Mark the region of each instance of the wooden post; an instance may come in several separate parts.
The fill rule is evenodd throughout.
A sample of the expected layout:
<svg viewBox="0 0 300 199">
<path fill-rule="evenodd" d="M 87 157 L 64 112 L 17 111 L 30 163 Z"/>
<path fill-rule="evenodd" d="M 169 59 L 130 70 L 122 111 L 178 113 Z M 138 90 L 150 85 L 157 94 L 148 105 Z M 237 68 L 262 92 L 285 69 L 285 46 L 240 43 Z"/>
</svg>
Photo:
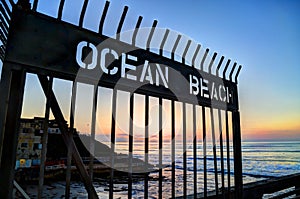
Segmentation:
<svg viewBox="0 0 300 199">
<path fill-rule="evenodd" d="M 13 182 L 14 178 L 16 158 L 16 153 L 17 149 L 20 119 L 21 114 L 26 74 L 24 70 L 13 70 L 13 65 L 8 64 L 4 62 L 1 84 L 1 95 L 3 92 L 3 98 L 6 100 L 2 100 L 0 105 L 2 110 L 1 111 L 1 136 L 3 140 L 1 145 L 2 145 L 1 163 L 0 182 L 0 198 L 7 199 L 12 197 Z"/>
</svg>

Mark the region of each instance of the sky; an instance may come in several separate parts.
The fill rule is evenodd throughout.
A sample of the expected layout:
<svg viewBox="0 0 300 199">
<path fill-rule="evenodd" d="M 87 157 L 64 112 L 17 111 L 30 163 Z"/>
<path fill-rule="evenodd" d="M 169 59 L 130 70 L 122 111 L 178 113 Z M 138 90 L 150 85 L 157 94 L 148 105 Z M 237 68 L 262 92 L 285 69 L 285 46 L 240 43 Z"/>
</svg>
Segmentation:
<svg viewBox="0 0 300 199">
<path fill-rule="evenodd" d="M 150 1 L 142 0 L 111 0 L 106 22 L 104 26 L 104 34 L 110 36 L 114 35 L 120 16 L 125 5 L 130 7 L 123 27 L 124 31 L 133 29 L 140 14 L 144 17 L 142 27 L 150 27 L 154 19 L 158 20 L 157 28 L 168 28 L 188 36 L 205 48 L 231 59 L 243 66 L 238 83 L 241 118 L 242 140 L 300 140 L 300 66 L 299 62 L 300 42 L 300 2 L 291 0 L 237 1 L 193 1 L 189 0 L 183 1 L 176 0 L 170 1 L 164 1 L 154 0 Z M 42 116 L 44 109 L 43 102 L 45 101 L 35 75 L 28 75 L 25 92 L 25 98 L 22 117 Z M 92 99 L 91 95 L 92 87 L 81 86 L 82 95 L 77 102 L 89 104 L 88 107 L 78 108 L 77 113 L 80 123 L 77 128 L 84 132 L 89 130 L 89 117 L 85 117 L 83 113 L 91 109 Z M 105 1 L 101 0 L 90 0 L 84 24 L 87 29 L 96 29 Z M 70 93 L 65 91 L 71 89 L 71 84 L 55 79 L 54 91 L 58 96 L 60 104 L 66 117 L 69 112 L 69 104 Z M 64 21 L 76 24 L 79 17 L 79 10 L 84 0 L 66 0 L 66 5 L 63 16 Z M 40 0 L 38 11 L 53 16 L 57 15 L 58 0 Z M 111 91 L 102 88 L 101 93 L 106 95 L 97 105 L 102 108 L 101 114 L 109 113 Z M 121 104 L 129 98 L 122 92 L 119 99 Z M 110 118 L 106 117 L 102 123 L 110 124 Z M 127 113 L 120 113 L 118 117 L 124 118 Z M 142 126 L 143 122 L 137 120 L 137 126 Z M 143 101 L 143 96 L 138 96 L 137 101 Z M 105 127 L 100 127 L 104 133 L 108 131 Z M 154 98 L 151 103 L 158 104 Z M 144 110 L 138 110 L 142 116 Z M 167 104 L 165 112 L 169 112 Z M 128 105 L 122 107 L 128 110 Z M 168 121 L 165 126 L 169 127 Z"/>
</svg>

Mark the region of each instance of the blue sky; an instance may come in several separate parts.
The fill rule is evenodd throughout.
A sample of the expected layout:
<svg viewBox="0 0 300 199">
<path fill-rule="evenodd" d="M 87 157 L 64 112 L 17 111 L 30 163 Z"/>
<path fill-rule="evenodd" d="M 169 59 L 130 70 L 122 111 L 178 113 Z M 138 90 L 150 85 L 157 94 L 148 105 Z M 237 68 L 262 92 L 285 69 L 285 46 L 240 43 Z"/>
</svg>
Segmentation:
<svg viewBox="0 0 300 199">
<path fill-rule="evenodd" d="M 105 35 L 113 35 L 124 6 L 128 4 L 129 10 L 124 26 L 124 30 L 133 29 L 139 14 L 144 17 L 142 26 L 147 27 L 151 26 L 153 20 L 158 19 L 158 28 L 169 28 L 188 36 L 203 46 L 237 62 L 243 66 L 239 80 L 239 91 L 243 139 L 273 139 L 300 139 L 300 66 L 299 62 L 300 42 L 300 2 L 291 0 L 283 1 L 278 0 L 250 1 L 193 1 L 189 0 L 183 1 L 176 0 L 172 1 L 120 0 L 112 0 L 104 29 Z M 90 0 L 85 26 L 91 29 L 96 27 L 105 2 L 101 0 Z M 82 4 L 83 0 L 66 0 L 66 8 L 63 19 L 72 23 L 78 23 L 79 9 Z M 58 1 L 40 0 L 38 10 L 56 16 Z"/>
</svg>

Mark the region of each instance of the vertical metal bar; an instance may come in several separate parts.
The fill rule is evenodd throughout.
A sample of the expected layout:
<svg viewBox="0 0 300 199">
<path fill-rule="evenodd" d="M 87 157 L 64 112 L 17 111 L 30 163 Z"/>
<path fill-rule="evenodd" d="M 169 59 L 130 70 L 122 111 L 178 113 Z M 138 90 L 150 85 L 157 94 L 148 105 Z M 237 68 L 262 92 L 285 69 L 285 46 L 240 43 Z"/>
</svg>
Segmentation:
<svg viewBox="0 0 300 199">
<path fill-rule="evenodd" d="M 132 45 L 135 46 L 136 44 L 136 37 L 140 27 L 143 17 L 141 16 L 139 16 L 137 23 L 135 27 L 135 29 L 133 33 L 132 40 Z"/>
<path fill-rule="evenodd" d="M 221 165 L 221 173 L 222 189 L 222 194 L 223 198 L 225 198 L 224 191 L 225 185 L 224 174 L 225 176 L 224 169 L 224 162 L 223 145 L 223 137 L 222 122 L 221 111 L 222 110 L 218 109 L 218 113 L 219 129 L 220 133 L 219 137 L 220 147 Z"/>
<path fill-rule="evenodd" d="M 160 96 L 159 101 L 159 198 L 161 199 L 162 197 L 162 177 L 163 179 L 162 170 L 162 149 L 163 145 L 162 144 L 163 140 L 162 133 L 162 99 Z"/>
<path fill-rule="evenodd" d="M 237 79 L 241 70 L 242 66 L 240 64 L 237 72 L 235 76 L 235 83 L 238 83 Z"/>
<path fill-rule="evenodd" d="M 223 79 L 226 79 L 226 72 L 231 61 L 229 58 L 228 60 L 223 71 Z"/>
<path fill-rule="evenodd" d="M 236 198 L 243 198 L 243 188 L 242 169 L 242 161 L 241 144 L 241 140 L 240 121 L 240 116 L 239 111 L 233 111 L 232 114 L 233 137 L 234 159 L 234 172 L 235 186 L 235 190 Z"/>
<path fill-rule="evenodd" d="M 225 117 L 226 129 L 226 139 L 227 155 L 227 177 L 228 183 L 227 181 L 228 187 L 228 193 L 227 198 L 230 198 L 231 185 L 230 181 L 231 183 L 230 177 L 231 179 L 230 168 L 230 147 L 229 142 L 230 144 L 229 139 L 229 126 L 228 121 L 229 123 L 228 118 L 228 112 L 226 109 L 225 113 Z"/>
<path fill-rule="evenodd" d="M 207 48 L 202 59 L 201 64 L 201 68 L 200 68 L 203 72 L 204 68 L 204 63 L 208 54 L 209 50 L 208 48 Z"/>
<path fill-rule="evenodd" d="M 160 49 L 160 53 L 158 53 L 162 56 L 163 56 L 163 52 L 164 46 L 170 31 L 169 29 L 166 29 L 166 31 L 164 35 L 163 39 L 161 43 L 160 47 L 159 51 Z"/>
<path fill-rule="evenodd" d="M 94 85 L 93 95 L 94 94 L 92 109 L 92 113 L 91 130 L 90 147 L 90 157 L 89 170 L 89 174 L 92 181 L 93 181 L 93 172 L 94 168 L 95 150 L 95 138 L 96 120 L 97 104 L 98 90 L 98 86 L 96 85 Z"/>
<path fill-rule="evenodd" d="M 82 27 L 83 26 L 83 22 L 85 15 L 87 7 L 89 0 L 84 0 L 84 2 L 81 12 L 79 22 L 79 27 Z"/>
<path fill-rule="evenodd" d="M 182 35 L 178 35 L 172 50 L 171 55 L 171 59 L 174 60 L 175 60 L 175 52 L 179 43 L 180 39 L 181 39 Z"/>
<path fill-rule="evenodd" d="M 33 6 L 32 10 L 35 11 L 37 10 L 38 2 L 40 0 L 34 0 L 33 5 Z"/>
<path fill-rule="evenodd" d="M 232 76 L 237 64 L 236 62 L 235 62 L 229 76 L 230 80 L 231 82 L 232 80 Z"/>
<path fill-rule="evenodd" d="M 115 135 L 116 117 L 116 108 L 117 90 L 115 89 L 113 89 L 112 102 L 112 113 L 111 130 L 111 164 L 110 179 L 109 196 L 110 199 L 113 199 L 113 192 L 114 186 L 113 182 L 114 176 L 114 170 L 115 152 Z"/>
<path fill-rule="evenodd" d="M 215 188 L 216 194 L 218 197 L 218 173 L 217 162 L 216 145 L 215 133 L 214 118 L 213 108 L 211 106 L 210 110 L 211 126 L 213 146 L 214 165 L 215 182 Z"/>
<path fill-rule="evenodd" d="M 58 17 L 57 17 L 60 21 L 62 17 L 63 7 L 64 9 L 65 0 L 60 0 L 60 3 L 58 13 Z"/>
<path fill-rule="evenodd" d="M 1 91 L 7 101 L 2 100 L 1 105 L 3 112 L 1 110 L 1 120 L 3 126 L 1 126 L 1 133 L 3 137 L 3 141 L 0 145 L 4 144 L 2 151 L 1 157 L 0 188 L 0 198 L 7 199 L 12 197 L 13 184 L 15 169 L 16 155 L 18 140 L 20 120 L 23 99 L 24 89 L 26 74 L 24 70 L 12 71 L 10 64 L 5 63 L 3 68 L 7 68 L 3 72 L 2 77 L 6 75 L 9 77 L 1 79 Z"/>
<path fill-rule="evenodd" d="M 145 162 L 147 171 L 145 173 L 144 190 L 144 198 L 148 198 L 148 174 L 149 174 L 148 170 L 149 156 L 148 157 L 149 149 L 149 96 L 147 95 L 145 95 Z"/>
<path fill-rule="evenodd" d="M 52 90 L 51 92 L 51 100 L 52 98 L 51 105 L 51 109 L 57 123 L 62 133 L 62 137 L 66 145 L 70 145 L 72 149 L 72 156 L 76 165 L 76 167 L 83 181 L 85 187 L 88 193 L 88 196 L 92 198 L 98 198 L 97 194 L 93 185 L 85 168 L 80 155 L 75 144 L 74 140 L 70 137 L 68 131 L 66 123 L 65 125 L 65 120 L 58 103 L 54 94 Z M 39 80 L 43 89 L 44 93 L 46 93 L 47 85 L 48 81 L 46 77 L 42 75 L 38 75 Z"/>
<path fill-rule="evenodd" d="M 183 121 L 183 152 L 183 197 L 186 198 L 187 196 L 187 160 L 186 143 L 186 104 L 184 103 L 182 103 L 182 107 Z"/>
<path fill-rule="evenodd" d="M 46 158 L 47 151 L 48 133 L 48 127 L 50 111 L 51 97 L 50 92 L 52 89 L 53 81 L 53 77 L 49 77 L 48 87 L 47 89 L 46 98 L 46 102 L 45 115 L 43 127 L 42 145 L 42 149 L 40 163 L 40 171 L 39 180 L 38 193 L 38 197 L 39 199 L 42 198 L 43 192 L 44 177 L 44 173 Z"/>
<path fill-rule="evenodd" d="M 155 19 L 152 25 L 152 27 L 147 40 L 146 47 L 147 50 L 150 50 L 150 46 L 151 42 L 154 32 L 155 28 L 157 25 L 158 21 L 156 20 Z"/>
<path fill-rule="evenodd" d="M 195 67 L 196 66 L 195 61 L 199 52 L 199 51 L 201 47 L 201 46 L 202 45 L 198 44 L 194 53 L 192 60 L 192 66 Z"/>
<path fill-rule="evenodd" d="M 188 40 L 187 44 L 183 53 L 182 58 L 182 63 L 185 64 L 186 64 L 186 55 L 191 44 L 191 40 Z"/>
<path fill-rule="evenodd" d="M 76 103 L 77 86 L 77 82 L 73 82 L 72 89 L 71 103 L 70 112 L 70 117 L 69 119 L 70 123 L 70 127 L 68 133 L 71 139 L 73 139 L 74 129 L 74 122 Z M 72 155 L 73 151 L 72 150 L 71 144 L 72 143 L 68 142 L 67 149 L 67 163 L 66 176 L 66 180 L 65 197 L 66 199 L 70 198 L 70 189 L 71 173 Z"/>
<path fill-rule="evenodd" d="M 130 98 L 130 111 L 129 134 L 129 149 L 128 172 L 128 198 L 132 198 L 132 167 L 133 149 L 133 129 L 134 105 L 134 93 L 131 93 Z"/>
<path fill-rule="evenodd" d="M 196 105 L 193 104 L 193 159 L 194 181 L 194 198 L 196 199 L 197 197 L 197 126 L 196 109 Z"/>
<path fill-rule="evenodd" d="M 211 73 L 212 69 L 211 71 L 212 67 L 212 66 L 214 62 L 217 55 L 216 51 L 213 55 L 213 56 L 209 64 L 209 71 L 210 75 Z"/>
<path fill-rule="evenodd" d="M 108 10 L 110 2 L 111 1 L 106 1 L 105 4 L 103 12 L 100 20 L 98 32 L 102 35 L 103 35 L 103 29 L 104 23 Z"/>
<path fill-rule="evenodd" d="M 172 198 L 175 198 L 175 192 L 176 194 L 175 185 L 175 145 L 176 147 L 175 132 L 175 102 L 176 101 L 172 100 L 171 105 L 171 126 L 172 136 L 171 134 L 172 140 L 171 146 L 172 148 L 171 152 L 172 166 Z"/>
<path fill-rule="evenodd" d="M 219 76 L 219 70 L 223 62 L 224 58 L 224 56 L 222 56 L 220 60 L 216 69 L 216 76 Z"/>
<path fill-rule="evenodd" d="M 116 35 L 116 39 L 119 40 L 120 40 L 120 35 L 123 24 L 128 10 L 128 6 L 125 6 L 123 10 L 123 12 L 120 20 L 118 26 Z"/>
<path fill-rule="evenodd" d="M 207 165 L 206 148 L 206 123 L 205 108 L 206 107 L 202 106 L 202 122 L 203 130 L 202 128 L 203 132 L 203 161 L 204 177 L 204 198 L 207 198 Z"/>
</svg>

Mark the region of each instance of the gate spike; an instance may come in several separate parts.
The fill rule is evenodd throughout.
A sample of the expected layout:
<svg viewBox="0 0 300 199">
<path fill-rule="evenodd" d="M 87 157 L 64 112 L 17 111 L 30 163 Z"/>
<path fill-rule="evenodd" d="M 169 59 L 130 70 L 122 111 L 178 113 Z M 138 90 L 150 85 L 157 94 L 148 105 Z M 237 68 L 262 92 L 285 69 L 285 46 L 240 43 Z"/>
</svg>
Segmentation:
<svg viewBox="0 0 300 199">
<path fill-rule="evenodd" d="M 186 55 L 191 44 L 191 40 L 188 40 L 188 41 L 183 54 L 182 57 L 182 63 L 185 64 L 186 59 Z"/>
<path fill-rule="evenodd" d="M 225 67 L 223 71 L 223 79 L 226 79 L 226 72 L 231 61 L 229 58 L 228 60 Z"/>
<path fill-rule="evenodd" d="M 38 2 L 38 0 L 34 0 L 32 10 L 35 11 L 37 10 Z"/>
<path fill-rule="evenodd" d="M 216 51 L 215 53 L 214 53 L 209 65 L 209 72 L 211 75 L 211 72 L 212 66 L 214 62 L 217 55 Z"/>
<path fill-rule="evenodd" d="M 164 44 L 165 46 L 166 41 L 170 31 L 169 29 L 166 29 L 166 31 L 164 35 L 163 39 L 160 46 L 160 55 L 163 56 Z"/>
<path fill-rule="evenodd" d="M 9 16 L 11 16 L 11 11 L 8 6 L 6 1 L 5 0 L 1 0 L 1 2 L 3 5 L 5 9 Z"/>
<path fill-rule="evenodd" d="M 103 34 L 103 29 L 104 23 L 108 10 L 110 3 L 110 1 L 106 1 L 103 11 L 100 21 L 99 25 L 98 34 L 99 32 L 102 36 Z"/>
<path fill-rule="evenodd" d="M 123 10 L 123 12 L 121 16 L 117 30 L 116 37 L 117 40 L 120 40 L 120 35 L 123 24 L 128 10 L 128 6 L 125 6 Z"/>
<path fill-rule="evenodd" d="M 237 64 L 236 62 L 235 62 L 229 76 L 230 80 L 231 82 L 232 80 L 232 76 Z"/>
<path fill-rule="evenodd" d="M 132 45 L 135 46 L 136 44 L 136 37 L 140 27 L 143 17 L 141 16 L 139 16 L 137 23 L 135 27 L 135 29 L 133 33 L 132 40 Z"/>
<path fill-rule="evenodd" d="M 241 70 L 242 66 L 240 64 L 237 71 L 237 72 L 235 76 L 235 83 L 239 82 L 237 80 L 237 79 Z"/>
<path fill-rule="evenodd" d="M 157 20 L 154 20 L 152 26 L 150 33 L 147 40 L 146 47 L 147 50 L 150 50 L 150 46 L 153 35 L 158 22 Z"/>
<path fill-rule="evenodd" d="M 204 71 L 204 63 L 208 54 L 209 50 L 208 48 L 207 48 L 202 59 L 201 64 L 201 70 Z"/>
<path fill-rule="evenodd" d="M 178 34 L 180 35 L 178 35 L 172 50 L 171 55 L 171 59 L 174 60 L 175 60 L 175 52 L 179 43 L 180 39 L 181 39 L 182 35 Z"/>
<path fill-rule="evenodd" d="M 192 60 L 192 65 L 195 69 L 195 64 L 196 66 L 195 61 L 197 56 L 201 47 L 201 46 L 202 45 L 198 44 L 194 53 Z"/>
<path fill-rule="evenodd" d="M 60 0 L 60 3 L 58 13 L 58 18 L 60 21 L 62 17 L 63 7 L 64 9 L 65 0 Z"/>
<path fill-rule="evenodd" d="M 216 69 L 216 76 L 219 76 L 219 70 L 223 62 L 224 58 L 224 56 L 222 56 L 220 60 Z"/>
<path fill-rule="evenodd" d="M 79 27 L 82 27 L 83 26 L 83 22 L 85 15 L 89 0 L 84 0 L 84 2 L 81 12 L 79 22 Z"/>
</svg>

